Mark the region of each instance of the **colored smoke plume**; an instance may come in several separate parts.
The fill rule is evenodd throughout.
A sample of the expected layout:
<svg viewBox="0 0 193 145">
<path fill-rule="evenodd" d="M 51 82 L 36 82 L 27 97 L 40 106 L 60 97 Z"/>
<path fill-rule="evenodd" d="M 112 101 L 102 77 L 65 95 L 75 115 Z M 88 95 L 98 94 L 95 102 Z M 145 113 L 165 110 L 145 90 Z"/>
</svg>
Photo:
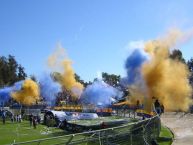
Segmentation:
<svg viewBox="0 0 193 145">
<path fill-rule="evenodd" d="M 4 103 L 3 104 L 7 102 L 8 102 L 11 97 L 11 92 L 15 91 L 20 90 L 22 85 L 23 81 L 18 81 L 20 82 L 16 82 L 13 86 L 9 87 L 5 87 L 0 89 L 0 103 Z"/>
<path fill-rule="evenodd" d="M 7 87 L 0 89 L 0 103 L 4 103 L 3 104 L 7 102 L 10 98 L 10 93 L 12 89 L 11 87 Z"/>
<path fill-rule="evenodd" d="M 144 82 L 143 77 L 141 73 L 141 68 L 144 62 L 148 60 L 148 56 L 144 51 L 140 49 L 137 49 L 133 51 L 126 60 L 125 67 L 125 68 L 127 72 L 127 77 L 125 77 L 121 79 L 121 83 L 123 86 L 133 88 L 134 90 L 138 88 L 137 86 L 136 88 L 136 86 L 138 83 L 141 87 Z M 134 84 L 135 86 L 133 86 Z"/>
<path fill-rule="evenodd" d="M 80 100 L 83 104 L 92 104 L 98 106 L 105 106 L 110 105 L 118 99 L 122 97 L 122 92 L 115 88 L 111 86 L 100 80 L 96 80 L 98 81 L 93 82 L 93 84 L 87 86 L 83 93 L 82 94 Z"/>
<path fill-rule="evenodd" d="M 43 98 L 45 98 L 46 101 L 48 105 L 52 106 L 55 105 L 56 99 L 57 94 L 60 92 L 61 92 L 61 86 L 58 82 L 54 81 L 52 77 L 50 76 L 52 75 L 46 74 L 45 74 L 41 77 L 40 82 L 40 93 Z"/>
<path fill-rule="evenodd" d="M 156 40 L 146 42 L 144 50 L 145 50 L 149 56 L 149 59 L 145 60 L 139 69 L 140 73 L 136 75 L 141 79 L 135 81 L 129 85 L 129 89 L 132 96 L 137 95 L 136 99 L 142 100 L 146 107 L 145 109 L 148 111 L 151 111 L 152 103 L 152 97 L 154 97 L 160 101 L 160 103 L 164 105 L 166 110 L 172 111 L 177 110 L 187 111 L 192 102 L 191 96 L 192 92 L 192 89 L 190 85 L 188 80 L 189 72 L 187 66 L 182 62 L 176 59 L 170 59 L 170 53 L 171 49 L 172 49 L 180 44 L 184 43 L 186 41 L 192 36 L 192 32 L 182 32 L 176 29 L 174 29 L 169 31 L 166 35 Z M 131 102 L 132 100 L 136 101 L 133 97 L 129 97 Z M 127 75 L 130 76 L 130 74 Z"/>
<path fill-rule="evenodd" d="M 132 104 L 136 104 L 137 100 L 141 101 L 139 102 L 144 102 L 144 94 L 146 94 L 146 90 L 145 83 L 143 77 L 141 73 L 141 68 L 145 61 L 146 61 L 150 58 L 149 57 L 146 52 L 142 49 L 134 49 L 127 59 L 126 60 L 125 64 L 125 68 L 127 72 L 127 77 L 121 79 L 121 83 L 124 87 L 128 88 L 130 94 L 129 95 L 129 99 L 128 101 Z"/>
<path fill-rule="evenodd" d="M 29 105 L 31 105 L 35 103 L 39 100 L 39 87 L 37 83 L 29 79 L 24 81 L 20 90 L 12 92 L 11 93 L 12 98 L 16 100 L 18 102 L 22 104 Z"/>
<path fill-rule="evenodd" d="M 176 59 L 171 59 L 170 56 L 170 49 L 176 46 L 180 43 L 184 42 L 188 39 L 189 39 L 191 33 L 184 33 L 178 30 L 172 30 L 165 36 L 155 41 L 151 41 L 147 42 L 145 46 L 145 50 L 150 54 L 151 58 L 151 60 L 143 65 L 142 72 L 144 79 L 146 83 L 148 94 L 149 97 L 154 97 L 160 100 L 160 102 L 164 104 L 165 108 L 168 110 L 180 110 L 187 111 L 192 102 L 191 96 L 192 92 L 191 85 L 190 87 L 188 79 L 189 73 L 189 71 L 186 65 L 180 61 Z"/>
<path fill-rule="evenodd" d="M 59 48 L 50 56 L 48 60 L 48 64 L 52 69 L 54 71 L 59 71 L 61 73 L 61 77 L 57 77 L 59 78 L 59 82 L 62 86 L 63 87 L 69 91 L 70 91 L 73 98 L 74 99 L 75 99 L 79 98 L 82 92 L 83 88 L 84 88 L 82 84 L 76 81 L 75 77 L 75 73 L 72 67 L 72 62 L 71 60 L 67 58 L 67 55 L 64 50 L 60 45 Z"/>
</svg>

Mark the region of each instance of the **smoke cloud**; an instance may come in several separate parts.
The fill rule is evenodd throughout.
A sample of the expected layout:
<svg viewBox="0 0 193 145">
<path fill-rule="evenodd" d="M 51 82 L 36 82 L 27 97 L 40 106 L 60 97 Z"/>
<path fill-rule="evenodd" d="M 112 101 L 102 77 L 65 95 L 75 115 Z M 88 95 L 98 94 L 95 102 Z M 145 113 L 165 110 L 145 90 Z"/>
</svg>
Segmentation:
<svg viewBox="0 0 193 145">
<path fill-rule="evenodd" d="M 127 59 L 125 65 L 125 66 L 127 73 L 127 77 L 125 78 L 123 78 L 122 83 L 127 86 L 127 85 L 131 85 L 135 83 L 137 83 L 137 82 L 142 80 L 141 71 L 141 67 L 144 62 L 148 59 L 148 57 L 143 50 L 137 49 L 136 50 L 135 49 Z"/>
<path fill-rule="evenodd" d="M 171 49 L 181 43 L 187 41 L 185 40 L 189 39 L 190 33 L 184 33 L 178 30 L 170 30 L 167 35 L 155 41 L 151 41 L 147 42 L 145 46 L 145 50 L 151 55 L 151 60 L 147 62 L 143 65 L 142 72 L 144 78 L 148 89 L 148 95 L 149 97 L 153 97 L 153 96 L 160 100 L 160 102 L 164 104 L 165 108 L 168 110 L 178 110 L 187 111 L 192 102 L 191 96 L 192 92 L 192 90 L 188 80 L 189 72 L 187 66 L 182 62 L 176 59 L 171 59 L 170 56 L 170 49 Z"/>
<path fill-rule="evenodd" d="M 134 75 L 129 71 L 128 76 L 133 79 L 128 78 L 128 82 L 133 82 L 129 84 L 129 89 L 131 94 L 129 101 L 136 101 L 132 96 L 142 96 L 140 97 L 135 97 L 141 100 L 145 103 L 146 110 L 151 111 L 152 97 L 154 97 L 160 101 L 164 105 L 166 109 L 171 111 L 178 110 L 187 111 L 192 102 L 191 96 L 192 90 L 188 80 L 189 72 L 187 66 L 182 62 L 176 59 L 170 59 L 170 53 L 171 49 L 187 41 L 192 36 L 190 32 L 182 32 L 176 29 L 171 30 L 165 35 L 156 40 L 149 41 L 145 43 L 145 47 L 144 49 L 149 56 L 149 58 L 144 61 L 140 61 L 142 56 L 133 54 L 126 60 L 132 63 L 133 59 L 129 59 L 136 56 L 134 60 L 138 60 L 143 63 L 135 63 L 133 68 L 131 64 L 127 70 L 134 70 Z M 139 79 L 142 83 L 138 83 L 135 78 Z M 135 67 L 138 68 L 135 72 Z"/>
<path fill-rule="evenodd" d="M 1 89 L 0 90 L 0 102 L 4 104 L 4 103 L 8 102 L 11 97 L 11 92 L 15 91 L 20 90 L 22 85 L 23 81 L 18 81 L 20 82 L 16 82 L 13 86 L 9 87 L 5 87 Z"/>
<path fill-rule="evenodd" d="M 5 103 L 9 100 L 11 96 L 10 97 L 10 93 L 12 89 L 10 87 L 6 87 L 2 89 L 0 89 L 0 103 Z"/>
<path fill-rule="evenodd" d="M 114 102 L 117 101 L 115 100 L 122 97 L 122 92 L 115 88 L 111 86 L 100 80 L 96 80 L 98 81 L 93 82 L 93 84 L 87 86 L 82 95 L 81 96 L 80 101 L 84 104 L 92 104 L 98 106 L 105 106 L 110 105 Z"/>
<path fill-rule="evenodd" d="M 56 97 L 59 92 L 61 92 L 61 85 L 52 79 L 54 78 L 50 77 L 52 76 L 48 74 L 45 74 L 41 77 L 40 82 L 40 93 L 42 97 L 44 97 L 48 105 L 52 106 L 55 105 Z"/>
<path fill-rule="evenodd" d="M 31 105 L 35 103 L 39 100 L 39 87 L 37 83 L 29 79 L 27 80 L 25 80 L 22 84 L 21 90 L 16 91 L 12 92 L 11 93 L 11 97 L 17 101 L 18 102 L 25 105 Z"/>
<path fill-rule="evenodd" d="M 59 71 L 61 73 L 61 77 L 59 77 L 59 82 L 62 86 L 63 87 L 69 91 L 70 91 L 73 98 L 74 99 L 78 99 L 82 93 L 83 88 L 84 88 L 82 84 L 76 81 L 75 77 L 75 73 L 72 67 L 72 62 L 71 60 L 67 58 L 67 55 L 64 50 L 60 45 L 57 50 L 48 58 L 48 64 L 53 71 Z"/>
</svg>

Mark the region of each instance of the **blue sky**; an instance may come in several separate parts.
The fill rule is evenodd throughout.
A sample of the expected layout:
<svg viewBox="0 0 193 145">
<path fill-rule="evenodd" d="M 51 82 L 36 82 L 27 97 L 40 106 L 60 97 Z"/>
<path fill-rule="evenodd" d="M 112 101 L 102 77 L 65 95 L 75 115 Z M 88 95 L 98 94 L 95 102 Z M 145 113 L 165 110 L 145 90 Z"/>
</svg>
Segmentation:
<svg viewBox="0 0 193 145">
<path fill-rule="evenodd" d="M 156 38 L 172 27 L 178 27 L 184 30 L 193 28 L 193 1 L 189 0 L 132 0 L 40 0 L 0 0 L 0 55 L 6 55 L 10 54 L 15 56 L 19 63 L 23 65 L 27 71 L 28 75 L 32 74 L 39 75 L 46 70 L 46 61 L 48 57 L 54 50 L 58 42 L 60 42 L 67 52 L 69 57 L 73 60 L 73 66 L 76 72 L 86 81 L 91 80 L 96 77 L 98 71 L 125 75 L 124 62 L 129 52 L 128 45 L 136 41 L 143 41 Z M 183 54 L 186 59 L 193 57 L 193 40 L 180 47 Z"/>
</svg>

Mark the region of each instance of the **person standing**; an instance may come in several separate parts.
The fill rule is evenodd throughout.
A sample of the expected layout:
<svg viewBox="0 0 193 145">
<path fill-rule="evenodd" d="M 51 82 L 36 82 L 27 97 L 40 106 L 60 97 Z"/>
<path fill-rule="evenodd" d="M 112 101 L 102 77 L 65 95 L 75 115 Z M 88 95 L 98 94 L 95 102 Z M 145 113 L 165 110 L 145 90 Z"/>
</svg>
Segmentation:
<svg viewBox="0 0 193 145">
<path fill-rule="evenodd" d="M 19 120 L 19 116 L 18 118 L 19 115 L 17 113 L 16 118 L 16 122 L 20 121 Z"/>
<path fill-rule="evenodd" d="M 36 117 L 34 115 L 33 117 L 33 121 L 32 119 L 34 129 L 36 129 L 37 121 Z"/>
<path fill-rule="evenodd" d="M 161 113 L 164 113 L 164 108 L 165 110 L 163 103 L 160 108 L 161 108 Z"/>
<path fill-rule="evenodd" d="M 18 116 L 18 120 L 20 124 L 22 122 L 22 118 L 20 113 Z"/>
<path fill-rule="evenodd" d="M 41 118 L 38 114 L 37 116 L 37 123 L 40 124 L 41 122 Z"/>
<path fill-rule="evenodd" d="M 157 98 L 154 104 L 155 109 L 157 114 L 160 115 L 161 113 L 161 107 L 160 109 L 161 106 Z"/>
<path fill-rule="evenodd" d="M 105 123 L 103 121 L 101 124 L 101 128 L 104 129 L 107 127 Z"/>
<path fill-rule="evenodd" d="M 4 109 L 2 113 L 2 119 L 4 125 L 5 123 L 6 113 Z"/>
<path fill-rule="evenodd" d="M 31 114 L 29 115 L 30 127 L 32 126 L 33 115 Z"/>
<path fill-rule="evenodd" d="M 13 124 L 14 120 L 14 114 L 12 112 L 11 117 L 11 121 Z"/>
</svg>

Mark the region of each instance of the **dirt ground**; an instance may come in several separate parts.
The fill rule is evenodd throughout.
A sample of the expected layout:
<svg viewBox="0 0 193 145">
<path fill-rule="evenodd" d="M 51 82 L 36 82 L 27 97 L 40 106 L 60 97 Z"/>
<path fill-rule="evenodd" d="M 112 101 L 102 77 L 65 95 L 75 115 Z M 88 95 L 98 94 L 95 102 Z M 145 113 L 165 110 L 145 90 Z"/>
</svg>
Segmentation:
<svg viewBox="0 0 193 145">
<path fill-rule="evenodd" d="M 189 114 L 186 114 L 181 112 L 175 113 L 177 112 L 165 112 L 161 117 L 162 124 L 163 124 L 169 128 L 171 129 L 174 134 L 174 143 L 173 141 L 172 145 L 193 145 L 193 114 L 187 113 Z"/>
</svg>

